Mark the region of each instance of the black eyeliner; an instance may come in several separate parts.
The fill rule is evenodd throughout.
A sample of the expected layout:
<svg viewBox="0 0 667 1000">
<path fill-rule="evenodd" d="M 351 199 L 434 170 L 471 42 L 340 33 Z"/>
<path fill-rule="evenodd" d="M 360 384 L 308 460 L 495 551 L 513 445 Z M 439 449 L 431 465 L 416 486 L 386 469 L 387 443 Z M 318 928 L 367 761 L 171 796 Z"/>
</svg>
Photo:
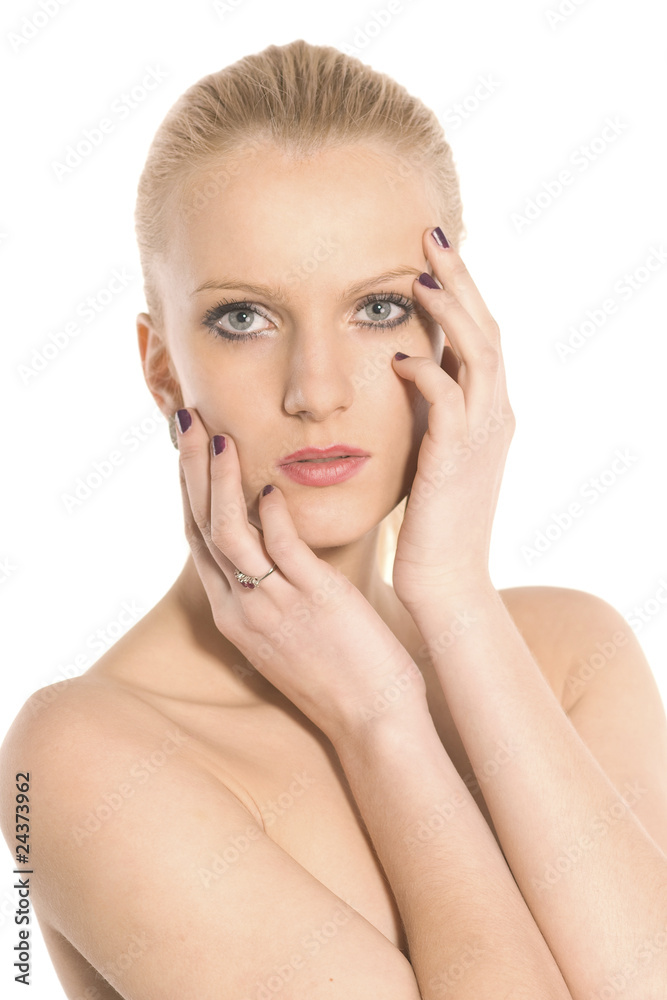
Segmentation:
<svg viewBox="0 0 667 1000">
<path fill-rule="evenodd" d="M 213 334 L 229 341 L 242 341 L 262 336 L 263 332 L 233 333 L 222 329 L 216 324 L 223 316 L 236 311 L 246 310 L 269 320 L 269 318 L 256 303 L 246 300 L 232 300 L 222 299 L 207 311 L 202 319 L 202 324 Z M 393 292 L 370 293 L 353 308 L 355 312 L 376 301 L 388 301 L 398 305 L 405 310 L 405 314 L 390 321 L 358 321 L 356 325 L 366 328 L 377 328 L 381 330 L 391 329 L 409 320 L 415 314 L 415 303 L 404 295 Z"/>
</svg>

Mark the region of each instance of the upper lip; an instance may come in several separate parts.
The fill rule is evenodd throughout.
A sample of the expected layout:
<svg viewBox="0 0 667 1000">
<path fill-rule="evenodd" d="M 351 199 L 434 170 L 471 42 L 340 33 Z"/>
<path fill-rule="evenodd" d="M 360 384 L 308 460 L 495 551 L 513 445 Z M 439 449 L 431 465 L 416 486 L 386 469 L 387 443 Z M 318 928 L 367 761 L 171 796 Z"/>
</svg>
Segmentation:
<svg viewBox="0 0 667 1000">
<path fill-rule="evenodd" d="M 299 450 L 280 459 L 279 464 L 282 465 L 301 460 L 332 457 L 357 456 L 364 456 L 368 457 L 368 453 L 362 449 L 346 444 L 335 444 L 325 448 L 310 447 Z"/>
</svg>

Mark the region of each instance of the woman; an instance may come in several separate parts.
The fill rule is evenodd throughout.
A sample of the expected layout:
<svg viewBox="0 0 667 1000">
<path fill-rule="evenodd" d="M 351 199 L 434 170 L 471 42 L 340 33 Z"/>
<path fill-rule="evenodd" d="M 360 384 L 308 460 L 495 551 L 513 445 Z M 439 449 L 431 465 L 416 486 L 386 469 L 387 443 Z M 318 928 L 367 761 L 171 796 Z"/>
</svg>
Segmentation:
<svg viewBox="0 0 667 1000">
<path fill-rule="evenodd" d="M 35 911 L 65 990 L 72 998 L 392 998 L 605 998 L 630 985 L 630 995 L 658 998 L 667 984 L 667 725 L 650 669 L 625 619 L 595 595 L 550 586 L 495 591 L 487 569 L 491 527 L 514 420 L 507 394 L 497 326 L 457 251 L 462 238 L 460 197 L 451 155 L 436 116 L 395 82 L 335 50 L 298 41 L 251 55 L 192 86 L 159 128 L 140 181 L 136 218 L 148 309 L 136 322 L 145 379 L 174 432 L 190 558 L 164 599 L 81 677 L 71 681 L 45 709 L 39 691 L 23 708 L 3 746 L 4 773 L 30 771 Z M 390 587 L 380 572 L 381 534 L 401 514 Z M 15 852 L 15 800 L 5 792 L 2 830 Z"/>
</svg>

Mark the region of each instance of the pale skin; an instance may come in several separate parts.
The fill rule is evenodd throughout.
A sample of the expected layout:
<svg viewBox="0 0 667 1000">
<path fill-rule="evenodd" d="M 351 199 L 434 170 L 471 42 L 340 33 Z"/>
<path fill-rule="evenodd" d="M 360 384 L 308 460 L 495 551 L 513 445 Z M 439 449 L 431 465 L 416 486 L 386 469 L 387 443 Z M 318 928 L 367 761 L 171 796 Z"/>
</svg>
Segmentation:
<svg viewBox="0 0 667 1000">
<path fill-rule="evenodd" d="M 3 774 L 30 768 L 34 779 L 35 910 L 68 997 L 142 1000 L 209 996 L 319 998 L 586 1000 L 625 978 L 624 997 L 659 1000 L 667 977 L 667 725 L 653 677 L 633 633 L 619 613 L 594 595 L 558 587 L 494 589 L 487 566 L 491 527 L 514 421 L 507 395 L 498 328 L 459 255 L 433 242 L 434 212 L 418 176 L 388 185 L 389 155 L 333 150 L 298 165 L 276 153 L 254 158 L 200 214 L 175 233 L 173 256 L 164 266 L 165 330 L 141 313 L 137 325 L 146 382 L 166 416 L 186 407 L 193 423 L 178 439 L 185 528 L 191 551 L 180 577 L 154 609 L 85 674 L 48 697 L 42 689 L 24 707 L 2 747 Z M 343 441 L 371 454 L 362 472 L 343 483 L 318 489 L 294 483 L 276 469 L 276 459 L 299 448 Z M 213 335 L 201 320 L 221 297 L 256 303 L 255 339 L 235 343 Z M 389 588 L 375 560 L 379 522 L 412 489 Z M 417 306 L 408 322 L 378 331 L 359 325 L 373 316 L 362 297 L 391 290 Z M 221 279 L 285 288 L 285 296 L 250 294 L 243 286 L 192 293 L 200 284 Z M 275 561 L 278 568 L 253 592 L 239 587 L 232 567 L 261 576 Z M 1 822 L 14 853 L 13 801 L 5 783 Z M 347 294 L 350 285 L 398 267 L 411 272 Z M 601 645 L 608 653 L 594 673 L 581 671 Z M 318 245 L 331 248 L 310 272 L 303 266 Z M 441 288 L 427 289 L 416 278 L 423 271 L 435 276 Z M 212 456 L 212 436 L 225 435 L 226 449 Z"/>
</svg>

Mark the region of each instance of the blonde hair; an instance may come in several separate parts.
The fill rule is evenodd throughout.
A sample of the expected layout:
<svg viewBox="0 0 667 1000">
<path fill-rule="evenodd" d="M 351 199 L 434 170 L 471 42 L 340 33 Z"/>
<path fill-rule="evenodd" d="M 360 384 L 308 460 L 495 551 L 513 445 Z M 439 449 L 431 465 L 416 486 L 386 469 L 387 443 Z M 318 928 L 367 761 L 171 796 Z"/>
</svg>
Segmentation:
<svg viewBox="0 0 667 1000">
<path fill-rule="evenodd" d="M 135 227 L 144 281 L 144 295 L 153 323 L 161 330 L 165 321 L 158 277 L 158 263 L 167 259 L 175 224 L 204 209 L 208 200 L 217 195 L 242 166 L 243 159 L 270 143 L 296 158 L 307 158 L 326 148 L 358 145 L 380 149 L 392 165 L 385 175 L 388 183 L 397 185 L 414 176 L 422 177 L 441 226 L 456 251 L 465 237 L 459 184 L 452 153 L 436 114 L 391 77 L 330 46 L 312 45 L 301 39 L 282 46 L 271 45 L 200 79 L 183 93 L 167 113 L 152 140 L 138 185 L 135 213 Z M 384 519 L 378 552 L 382 575 L 389 581 L 396 538 L 406 505 L 405 499 Z"/>
</svg>

